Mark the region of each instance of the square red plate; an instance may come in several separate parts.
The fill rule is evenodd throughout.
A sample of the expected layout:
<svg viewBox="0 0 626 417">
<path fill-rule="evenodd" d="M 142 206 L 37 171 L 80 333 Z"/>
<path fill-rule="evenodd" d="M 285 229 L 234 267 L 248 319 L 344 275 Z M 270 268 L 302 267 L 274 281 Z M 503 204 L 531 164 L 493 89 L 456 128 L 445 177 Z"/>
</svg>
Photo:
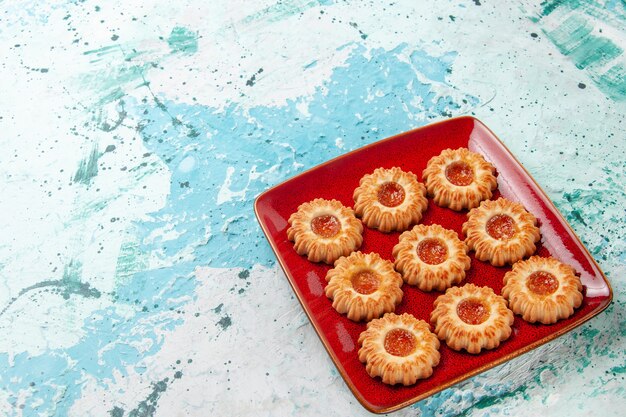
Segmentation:
<svg viewBox="0 0 626 417">
<path fill-rule="evenodd" d="M 391 137 L 356 150 L 317 166 L 262 193 L 255 201 L 255 212 L 263 230 L 300 302 L 327 351 L 351 390 L 364 407 L 373 412 L 380 413 L 393 411 L 413 403 L 541 345 L 575 328 L 605 309 L 612 299 L 611 287 L 596 263 L 543 191 L 497 137 L 480 121 L 471 117 L 461 117 L 430 125 Z M 536 255 L 553 256 L 573 266 L 580 275 L 584 288 L 583 304 L 572 317 L 552 325 L 533 325 L 515 316 L 512 336 L 496 349 L 475 355 L 451 350 L 442 342 L 441 360 L 431 377 L 409 387 L 385 385 L 379 378 L 371 378 L 357 356 L 359 335 L 367 326 L 363 323 L 355 323 L 335 311 L 324 294 L 325 276 L 330 266 L 312 263 L 294 251 L 292 242 L 287 239 L 288 218 L 303 203 L 316 198 L 337 199 L 347 206 L 353 206 L 352 194 L 362 176 L 379 167 L 399 167 L 420 177 L 429 159 L 444 149 L 466 147 L 483 156 L 497 168 L 498 189 L 492 199 L 502 196 L 521 203 L 538 218 L 542 237 Z M 433 302 L 440 292 L 426 293 L 404 284 L 404 299 L 395 311 L 399 314 L 407 312 L 428 322 Z M 464 282 L 491 287 L 499 294 L 503 286 L 502 279 L 510 267 L 497 268 L 475 259 L 471 251 L 472 265 Z M 436 206 L 431 199 L 421 224 L 437 223 L 456 232 L 464 239 L 461 228 L 468 211 L 457 212 Z M 392 248 L 398 241 L 399 233 L 386 234 L 364 227 L 362 252 L 375 252 L 392 261 Z"/>
</svg>

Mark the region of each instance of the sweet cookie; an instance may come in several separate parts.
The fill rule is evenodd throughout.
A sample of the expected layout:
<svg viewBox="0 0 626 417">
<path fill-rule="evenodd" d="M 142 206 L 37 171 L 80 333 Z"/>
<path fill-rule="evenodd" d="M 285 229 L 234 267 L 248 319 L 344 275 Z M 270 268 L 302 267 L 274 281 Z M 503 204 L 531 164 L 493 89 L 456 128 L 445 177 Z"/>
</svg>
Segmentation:
<svg viewBox="0 0 626 417">
<path fill-rule="evenodd" d="M 495 266 L 501 266 L 507 263 L 511 264 L 534 253 L 536 249 L 535 243 L 540 240 L 540 233 L 536 219 L 531 213 L 527 212 L 521 204 L 500 197 L 497 201 L 483 201 L 479 207 L 472 209 L 467 215 L 468 219 L 461 228 L 466 236 L 465 242 L 470 250 L 474 250 L 477 260 L 488 261 Z"/>
<path fill-rule="evenodd" d="M 434 303 L 434 309 L 431 314 L 430 320 L 435 329 L 435 334 L 451 348 L 457 351 L 463 349 L 470 353 L 478 353 L 483 349 L 493 349 L 510 336 L 514 319 L 513 312 L 507 308 L 506 300 L 497 294 L 489 287 L 479 287 L 472 284 L 467 284 L 462 287 L 453 287 L 448 289 L 445 294 L 438 297 Z"/>
<path fill-rule="evenodd" d="M 516 262 L 511 270 L 505 274 L 502 294 L 509 302 L 510 309 L 516 314 L 521 315 L 524 320 L 532 323 L 537 322 L 545 324 L 552 324 L 562 319 L 570 317 L 581 304 L 583 299 L 581 282 L 572 267 L 552 257 L 548 258 L 533 256 L 527 260 Z"/>
<path fill-rule="evenodd" d="M 416 285 L 421 291 L 429 291 L 433 290 L 442 291 L 449 287 L 462 281 L 465 276 L 465 271 L 469 269 L 471 260 L 467 254 L 467 248 L 454 231 L 446 229 L 439 225 L 433 224 L 428 226 L 424 225 L 415 225 L 412 230 L 401 233 L 399 243 L 394 246 L 392 253 L 395 259 L 395 267 L 402 275 L 404 281 L 410 285 Z"/>
<path fill-rule="evenodd" d="M 495 175 L 495 168 L 480 155 L 465 148 L 443 150 L 439 155 L 430 159 L 426 168 L 423 172 L 422 177 L 429 194 L 433 197 L 435 204 L 455 210 L 477 207 L 481 201 L 492 197 L 492 192 L 497 186 L 497 181 Z"/>
<path fill-rule="evenodd" d="M 363 226 L 355 216 L 353 210 L 344 206 L 337 200 L 327 200 L 319 198 L 299 205 L 297 212 L 292 214 L 287 221 L 290 225 L 287 231 L 288 239 L 294 242 L 294 248 L 299 255 L 307 255 L 308 260 L 315 262 L 323 262 L 331 264 L 340 257 L 348 255 L 361 246 Z"/>
<path fill-rule="evenodd" d="M 371 174 L 367 174 L 361 178 L 359 185 L 354 191 L 353 196 L 355 202 L 354 209 L 357 216 L 361 218 L 364 224 L 369 227 L 378 229 L 382 232 L 401 231 L 405 230 L 412 224 L 418 223 L 427 207 L 426 190 L 423 184 L 419 183 L 416 176 L 410 172 L 404 172 L 400 168 L 394 167 L 389 169 L 377 168 Z"/>
<path fill-rule="evenodd" d="M 403 282 L 401 276 L 393 269 L 393 265 L 390 261 L 383 259 L 376 253 L 364 254 L 360 252 L 355 252 L 347 257 L 341 257 L 336 261 L 333 269 L 329 270 L 326 276 L 327 285 L 325 289 L 326 296 L 333 300 L 332 307 L 341 314 L 347 314 L 348 318 L 354 321 L 369 320 L 379 317 L 385 313 L 394 311 L 397 304 L 401 302 L 403 295 L 401 288 Z"/>
<path fill-rule="evenodd" d="M 419 379 L 427 378 L 433 374 L 433 367 L 438 365 L 440 358 L 439 348 L 440 343 L 436 336 L 431 332 L 428 323 L 409 314 L 397 315 L 393 313 L 387 313 L 383 318 L 371 320 L 367 325 L 367 329 L 360 334 L 358 341 L 361 346 L 358 353 L 359 360 L 366 364 L 366 370 L 371 377 L 381 376 L 383 383 L 394 385 L 395 384 L 412 385 Z"/>
</svg>

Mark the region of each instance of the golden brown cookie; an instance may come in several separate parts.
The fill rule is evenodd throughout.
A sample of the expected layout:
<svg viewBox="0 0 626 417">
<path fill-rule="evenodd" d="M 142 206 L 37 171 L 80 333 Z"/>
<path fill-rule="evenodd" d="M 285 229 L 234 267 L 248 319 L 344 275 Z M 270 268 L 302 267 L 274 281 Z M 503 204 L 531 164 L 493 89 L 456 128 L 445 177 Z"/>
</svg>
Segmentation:
<svg viewBox="0 0 626 417">
<path fill-rule="evenodd" d="M 424 225 L 415 225 L 412 230 L 401 233 L 399 243 L 395 245 L 392 252 L 395 259 L 395 267 L 402 275 L 404 281 L 410 285 L 416 285 L 421 291 L 442 291 L 449 287 L 462 281 L 465 277 L 466 272 L 470 267 L 470 258 L 467 254 L 467 248 L 454 231 L 446 229 L 439 225 L 433 224 L 428 226 Z"/>
<path fill-rule="evenodd" d="M 326 276 L 327 285 L 325 289 L 325 295 L 333 300 L 332 307 L 341 314 L 347 314 L 348 318 L 354 321 L 369 320 L 379 317 L 385 313 L 394 311 L 397 304 L 401 302 L 403 295 L 401 288 L 403 282 L 401 276 L 393 269 L 393 265 L 390 261 L 383 259 L 376 253 L 364 254 L 360 252 L 355 252 L 347 257 L 341 257 L 336 261 L 333 269 L 329 270 Z"/>
<path fill-rule="evenodd" d="M 364 224 L 371 228 L 375 228 L 383 232 L 402 231 L 407 229 L 412 224 L 418 223 L 427 207 L 426 190 L 423 184 L 419 183 L 416 176 L 410 172 L 405 172 L 396 166 L 389 169 L 379 168 L 361 178 L 359 186 L 354 190 L 353 197 L 355 202 L 354 209 L 357 216 L 361 218 Z"/>
<path fill-rule="evenodd" d="M 327 200 L 319 198 L 306 203 L 301 204 L 296 212 L 291 215 L 288 220 L 290 226 L 287 230 L 288 239 L 294 242 L 294 248 L 299 255 L 306 255 L 311 262 L 323 262 L 331 264 L 341 256 L 346 256 L 361 246 L 363 226 L 355 216 L 353 210 L 344 206 L 337 200 Z"/>
<path fill-rule="evenodd" d="M 477 207 L 481 201 L 492 197 L 492 192 L 497 186 L 497 181 L 495 175 L 495 168 L 480 155 L 465 148 L 443 150 L 439 155 L 430 159 L 426 168 L 423 172 L 422 177 L 429 194 L 433 197 L 435 204 L 455 210 Z"/>
<path fill-rule="evenodd" d="M 393 385 L 395 384 L 412 385 L 419 379 L 427 378 L 433 374 L 433 367 L 438 365 L 440 358 L 439 348 L 440 343 L 436 336 L 431 332 L 428 323 L 422 320 L 418 320 L 413 316 L 406 313 L 399 315 L 388 313 L 383 318 L 371 320 L 367 325 L 367 329 L 359 337 L 360 348 L 358 353 L 360 362 L 366 363 L 366 370 L 371 377 L 381 377 L 384 383 Z"/>
<path fill-rule="evenodd" d="M 574 313 L 574 309 L 580 307 L 583 299 L 581 282 L 572 267 L 551 257 L 547 258 L 537 256 L 533 256 L 527 260 L 516 262 L 510 271 L 505 274 L 502 295 L 508 300 L 510 309 L 516 314 L 521 315 L 523 319 L 531 323 L 538 322 L 545 324 L 555 323 L 559 320 L 570 317 Z"/>
<path fill-rule="evenodd" d="M 514 320 L 513 312 L 507 308 L 506 300 L 497 294 L 489 287 L 479 287 L 472 284 L 467 284 L 462 287 L 453 287 L 448 289 L 445 294 L 438 297 L 434 303 L 434 309 L 429 317 L 439 339 L 444 340 L 449 347 L 455 350 L 464 349 L 470 353 L 479 353 L 483 349 L 493 349 L 509 337 L 512 331 L 511 326 Z"/>
<path fill-rule="evenodd" d="M 525 210 L 521 204 L 500 197 L 497 201 L 483 201 L 479 207 L 472 209 L 467 215 L 468 219 L 463 225 L 462 229 L 466 237 L 465 242 L 470 250 L 474 250 L 477 260 L 488 261 L 495 266 L 510 264 L 533 254 L 536 249 L 535 243 L 540 240 L 540 233 L 535 216 Z"/>
</svg>

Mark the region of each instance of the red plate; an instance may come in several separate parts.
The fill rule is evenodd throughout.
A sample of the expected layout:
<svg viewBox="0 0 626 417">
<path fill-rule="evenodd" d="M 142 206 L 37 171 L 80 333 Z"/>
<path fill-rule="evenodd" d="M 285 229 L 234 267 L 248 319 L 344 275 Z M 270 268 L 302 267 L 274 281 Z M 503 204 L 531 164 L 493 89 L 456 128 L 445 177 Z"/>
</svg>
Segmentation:
<svg viewBox="0 0 626 417">
<path fill-rule="evenodd" d="M 430 125 L 371 144 L 324 163 L 262 193 L 255 202 L 255 213 L 292 287 L 330 356 L 353 393 L 363 406 L 372 412 L 381 413 L 397 410 L 537 347 L 575 328 L 605 309 L 612 299 L 612 288 L 594 260 L 549 199 L 533 179 L 496 136 L 480 121 L 471 117 L 461 117 Z M 584 302 L 572 317 L 552 325 L 532 325 L 516 316 L 511 337 L 496 349 L 475 355 L 451 350 L 442 342 L 441 360 L 431 377 L 409 387 L 385 385 L 379 378 L 370 378 L 357 356 L 359 335 L 367 326 L 363 323 L 355 323 L 335 311 L 324 294 L 325 276 L 330 266 L 312 263 L 296 253 L 286 235 L 287 220 L 300 204 L 315 198 L 337 199 L 347 206 L 353 206 L 352 194 L 362 176 L 379 167 L 391 168 L 395 165 L 420 177 L 429 159 L 444 149 L 466 147 L 483 156 L 497 168 L 498 189 L 492 199 L 502 196 L 521 203 L 539 219 L 542 236 L 536 255 L 553 256 L 573 266 L 580 275 L 584 288 Z M 419 319 L 429 320 L 433 302 L 440 292 L 426 293 L 405 284 L 402 288 L 405 295 L 395 313 L 409 312 Z M 492 287 L 496 293 L 501 293 L 503 276 L 511 267 L 495 267 L 475 259 L 471 251 L 472 265 L 464 282 Z M 461 229 L 467 211 L 457 212 L 437 206 L 430 200 L 422 224 L 439 224 L 458 233 L 463 238 Z M 384 258 L 392 260 L 392 248 L 398 241 L 399 233 L 386 234 L 364 227 L 362 252 L 377 252 Z"/>
</svg>

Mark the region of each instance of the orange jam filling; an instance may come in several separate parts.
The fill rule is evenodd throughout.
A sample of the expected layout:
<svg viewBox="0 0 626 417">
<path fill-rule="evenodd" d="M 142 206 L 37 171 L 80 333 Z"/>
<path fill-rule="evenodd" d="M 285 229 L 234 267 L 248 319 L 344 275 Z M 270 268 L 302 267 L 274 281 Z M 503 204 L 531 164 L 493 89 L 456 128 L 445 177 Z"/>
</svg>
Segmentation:
<svg viewBox="0 0 626 417">
<path fill-rule="evenodd" d="M 418 257 L 424 262 L 431 265 L 435 265 L 440 264 L 446 260 L 448 256 L 448 252 L 447 247 L 440 239 L 432 238 L 428 238 L 423 240 L 418 244 L 417 251 Z"/>
<path fill-rule="evenodd" d="M 489 235 L 495 239 L 503 240 L 507 240 L 511 238 L 516 234 L 517 228 L 515 222 L 512 218 L 507 215 L 503 214 L 499 214 L 490 218 L 487 222 L 486 226 L 486 230 Z"/>
<path fill-rule="evenodd" d="M 352 286 L 356 292 L 367 295 L 375 292 L 378 288 L 380 283 L 380 279 L 378 275 L 374 272 L 370 270 L 364 270 L 356 273 L 352 275 L 351 280 Z"/>
<path fill-rule="evenodd" d="M 377 197 L 379 202 L 383 205 L 387 207 L 395 207 L 399 205 L 404 201 L 405 197 L 405 192 L 402 186 L 395 182 L 387 182 L 379 187 Z"/>
<path fill-rule="evenodd" d="M 482 323 L 486 321 L 489 317 L 489 307 L 479 300 L 475 299 L 465 299 L 460 302 L 457 306 L 457 314 L 462 321 L 468 324 L 473 325 L 477 325 Z"/>
<path fill-rule="evenodd" d="M 384 343 L 384 347 L 387 352 L 392 355 L 402 357 L 408 356 L 415 351 L 417 344 L 415 336 L 410 332 L 404 329 L 395 328 L 388 332 L 385 337 Z"/>
<path fill-rule="evenodd" d="M 472 168 L 465 162 L 461 161 L 457 161 L 448 165 L 445 170 L 445 175 L 449 182 L 457 186 L 467 186 L 471 184 L 474 180 L 474 172 Z"/>
<path fill-rule="evenodd" d="M 318 216 L 312 219 L 311 224 L 311 228 L 314 233 L 324 238 L 329 238 L 334 236 L 338 234 L 341 229 L 341 224 L 335 216 L 331 215 L 321 215 L 323 216 Z"/>
<path fill-rule="evenodd" d="M 559 285 L 557 278 L 553 275 L 547 272 L 541 271 L 536 271 L 531 274 L 528 278 L 527 282 L 527 286 L 529 290 L 536 294 L 541 295 L 549 295 L 553 293 L 558 289 Z"/>
</svg>

